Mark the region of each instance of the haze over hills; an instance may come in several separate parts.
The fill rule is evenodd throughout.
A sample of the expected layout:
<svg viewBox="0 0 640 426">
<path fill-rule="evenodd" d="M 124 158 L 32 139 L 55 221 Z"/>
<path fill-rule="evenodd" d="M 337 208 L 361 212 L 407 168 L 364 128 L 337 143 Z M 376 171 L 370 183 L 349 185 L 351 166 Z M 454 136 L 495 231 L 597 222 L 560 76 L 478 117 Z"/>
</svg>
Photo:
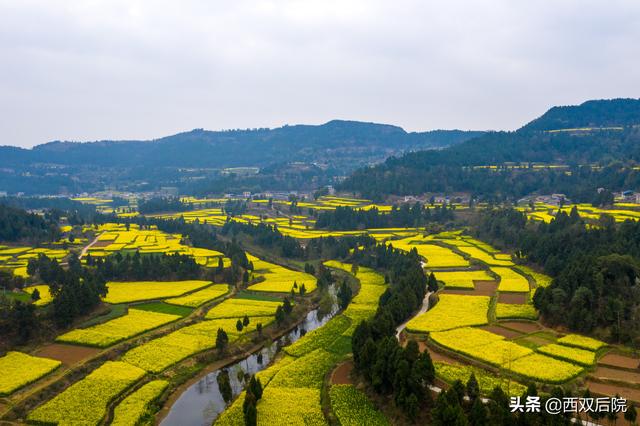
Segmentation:
<svg viewBox="0 0 640 426">
<path fill-rule="evenodd" d="M 0 165 L 6 166 L 39 163 L 52 163 L 64 165 L 95 165 L 109 167 L 136 167 L 140 166 L 221 168 L 226 167 L 261 167 L 278 162 L 296 161 L 309 162 L 319 162 L 346 159 L 351 163 L 365 161 L 379 161 L 391 154 L 408 150 L 445 147 L 478 136 L 481 132 L 437 130 L 425 132 L 406 132 L 400 127 L 382 124 L 335 120 L 321 125 L 298 125 L 269 129 L 257 129 L 218 131 L 198 129 L 149 141 L 103 141 L 84 143 L 56 141 L 36 146 L 32 150 L 8 147 L 0 147 Z"/>
<path fill-rule="evenodd" d="M 0 148 L 0 190 L 11 193 L 22 192 L 29 194 L 70 193 L 101 190 L 108 188 L 136 191 L 156 190 L 164 185 L 201 192 L 235 189 L 256 190 L 300 187 L 310 189 L 312 185 L 331 184 L 333 177 L 348 174 L 358 167 L 383 161 L 390 156 L 413 150 L 440 148 L 459 143 L 482 134 L 476 131 L 438 130 L 423 132 L 406 132 L 400 127 L 382 124 L 335 120 L 321 125 L 299 125 L 268 129 L 213 131 L 198 129 L 150 141 L 51 142 L 28 149 L 6 146 Z M 241 187 L 230 181 L 223 168 L 249 167 L 259 169 L 261 173 L 251 177 L 251 182 L 243 181 Z"/>
</svg>

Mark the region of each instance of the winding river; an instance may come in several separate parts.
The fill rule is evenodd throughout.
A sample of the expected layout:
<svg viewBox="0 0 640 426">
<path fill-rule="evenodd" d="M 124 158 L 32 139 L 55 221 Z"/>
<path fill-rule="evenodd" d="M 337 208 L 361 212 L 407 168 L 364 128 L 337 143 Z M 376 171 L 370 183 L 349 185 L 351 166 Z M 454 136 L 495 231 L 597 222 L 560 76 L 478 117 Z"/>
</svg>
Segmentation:
<svg viewBox="0 0 640 426">
<path fill-rule="evenodd" d="M 210 426 L 213 422 L 228 406 L 221 395 L 216 379 L 221 370 L 219 369 L 208 373 L 197 382 L 186 389 L 173 404 L 168 413 L 160 423 L 163 426 Z M 268 367 L 282 348 L 295 342 L 307 333 L 320 327 L 327 323 L 339 311 L 335 302 L 329 314 L 319 315 L 318 309 L 311 310 L 299 325 L 291 331 L 248 357 L 226 367 L 228 371 L 234 398 L 244 389 L 244 381 L 240 378 L 247 374 L 252 375 Z"/>
</svg>

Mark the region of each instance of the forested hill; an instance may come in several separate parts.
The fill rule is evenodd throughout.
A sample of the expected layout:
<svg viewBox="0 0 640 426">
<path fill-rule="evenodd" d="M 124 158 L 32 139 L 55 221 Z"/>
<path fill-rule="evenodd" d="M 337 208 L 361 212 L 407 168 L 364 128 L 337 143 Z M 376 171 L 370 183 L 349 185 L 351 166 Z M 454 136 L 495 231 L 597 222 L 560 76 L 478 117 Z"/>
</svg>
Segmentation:
<svg viewBox="0 0 640 426">
<path fill-rule="evenodd" d="M 0 148 L 0 166 L 11 167 L 41 163 L 74 166 L 94 165 L 104 167 L 195 167 L 218 168 L 255 166 L 262 167 L 275 163 L 290 162 L 330 162 L 334 159 L 358 164 L 383 160 L 390 155 L 409 150 L 444 147 L 458 143 L 479 135 L 481 132 L 452 131 L 440 130 L 418 133 L 409 133 L 399 127 L 381 124 L 334 120 L 322 125 L 299 125 L 268 129 L 213 131 L 198 129 L 150 141 L 102 141 L 89 143 L 55 142 L 40 145 L 30 150 L 6 146 Z"/>
<path fill-rule="evenodd" d="M 610 100 L 591 100 L 576 106 L 557 106 L 550 109 L 545 114 L 522 127 L 521 130 L 528 130 L 547 131 L 565 129 L 577 129 L 607 127 L 630 126 L 640 124 L 640 99 L 614 99 Z"/>
<path fill-rule="evenodd" d="M 553 108 L 541 117 L 515 132 L 490 132 L 457 145 L 438 151 L 420 151 L 409 153 L 398 158 L 393 157 L 378 166 L 358 170 L 342 184 L 342 189 L 361 192 L 364 196 L 378 198 L 391 194 L 416 194 L 426 192 L 442 192 L 465 191 L 485 194 L 491 192 L 520 196 L 532 191 L 547 189 L 575 178 L 559 176 L 567 170 L 549 171 L 535 175 L 527 171 L 505 171 L 497 174 L 480 168 L 484 166 L 500 166 L 506 163 L 530 163 L 560 164 L 572 167 L 591 165 L 607 166 L 616 163 L 636 165 L 640 163 L 640 100 L 612 100 L 608 101 L 590 101 L 576 107 Z M 620 187 L 631 184 L 625 175 L 611 178 Z M 582 129 L 562 131 L 535 130 L 537 128 L 556 127 L 560 125 L 565 129 Z M 609 180 L 594 181 L 584 183 L 609 187 Z M 594 176 L 582 176 L 583 180 Z"/>
</svg>

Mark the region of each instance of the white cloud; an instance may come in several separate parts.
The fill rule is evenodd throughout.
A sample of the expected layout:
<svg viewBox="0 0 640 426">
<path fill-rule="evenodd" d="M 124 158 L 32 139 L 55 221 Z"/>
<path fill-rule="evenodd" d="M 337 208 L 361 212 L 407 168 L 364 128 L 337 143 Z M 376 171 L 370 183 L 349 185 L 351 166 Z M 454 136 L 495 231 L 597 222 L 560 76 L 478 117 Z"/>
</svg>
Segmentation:
<svg viewBox="0 0 640 426">
<path fill-rule="evenodd" d="M 17 1 L 0 0 L 0 143 L 29 146 L 55 139 L 77 140 L 151 138 L 197 127 L 220 128 L 276 126 L 288 123 L 320 123 L 337 117 L 398 124 L 411 131 L 438 128 L 513 129 L 555 104 L 574 104 L 591 98 L 640 97 L 640 3 L 633 0 L 536 0 L 418 1 L 305 0 L 212 2 L 208 1 Z"/>
</svg>

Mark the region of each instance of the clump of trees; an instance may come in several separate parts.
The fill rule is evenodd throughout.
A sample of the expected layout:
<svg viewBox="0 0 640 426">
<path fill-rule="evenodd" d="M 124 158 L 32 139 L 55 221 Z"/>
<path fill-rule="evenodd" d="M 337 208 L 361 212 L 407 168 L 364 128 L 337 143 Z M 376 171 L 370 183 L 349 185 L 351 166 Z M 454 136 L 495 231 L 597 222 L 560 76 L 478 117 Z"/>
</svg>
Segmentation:
<svg viewBox="0 0 640 426">
<path fill-rule="evenodd" d="M 27 212 L 21 209 L 8 206 L 4 204 L 0 203 L 0 241 L 12 241 L 10 242 L 23 241 L 35 242 L 44 241 L 54 241 L 58 239 L 60 235 L 59 227 L 56 220 L 51 215 L 49 211 L 42 216 L 37 214 Z"/>
<path fill-rule="evenodd" d="M 483 214 L 475 227 L 475 234 L 484 240 L 514 250 L 519 257 L 542 266 L 549 275 L 555 277 L 550 286 L 537 288 L 533 300 L 536 307 L 542 314 L 544 320 L 551 325 L 564 325 L 575 331 L 586 333 L 598 331 L 599 337 L 620 342 L 640 344 L 640 327 L 636 313 L 640 308 L 640 222 L 628 221 L 616 225 L 611 217 L 603 216 L 596 227 L 587 227 L 575 208 L 568 213 L 559 212 L 551 223 L 528 222 L 524 214 L 513 209 L 492 210 Z"/>
</svg>

